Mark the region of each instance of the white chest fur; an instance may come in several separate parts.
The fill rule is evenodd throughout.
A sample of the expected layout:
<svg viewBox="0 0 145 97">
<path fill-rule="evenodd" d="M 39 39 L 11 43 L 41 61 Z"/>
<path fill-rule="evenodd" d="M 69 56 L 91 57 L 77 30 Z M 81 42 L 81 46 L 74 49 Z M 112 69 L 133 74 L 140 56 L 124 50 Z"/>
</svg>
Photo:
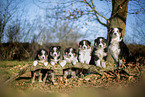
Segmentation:
<svg viewBox="0 0 145 97">
<path fill-rule="evenodd" d="M 84 57 L 86 56 L 90 56 L 91 52 L 91 49 L 87 49 L 85 50 L 81 50 L 80 49 L 79 54 Z"/>
<path fill-rule="evenodd" d="M 80 62 L 83 63 L 89 64 L 91 57 L 91 47 L 90 49 L 82 50 L 79 51 L 79 55 L 80 53 L 79 58 Z"/>
<path fill-rule="evenodd" d="M 105 55 L 106 57 L 107 55 L 108 54 L 104 52 L 104 48 L 100 48 L 102 49 L 99 49 L 95 51 L 95 55 L 97 55 L 98 56 L 101 61 Z"/>
<path fill-rule="evenodd" d="M 118 42 L 114 43 L 116 42 L 112 43 L 109 45 L 109 49 L 110 53 L 117 62 L 119 58 L 118 57 L 118 56 L 120 53 L 119 43 Z"/>
</svg>

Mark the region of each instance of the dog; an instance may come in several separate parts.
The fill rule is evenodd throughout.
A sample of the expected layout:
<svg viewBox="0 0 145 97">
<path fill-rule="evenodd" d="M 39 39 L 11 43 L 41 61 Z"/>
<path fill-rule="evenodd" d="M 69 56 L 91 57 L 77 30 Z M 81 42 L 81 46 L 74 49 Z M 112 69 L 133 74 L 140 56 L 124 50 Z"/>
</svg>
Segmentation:
<svg viewBox="0 0 145 97">
<path fill-rule="evenodd" d="M 37 66 L 38 63 L 43 63 L 46 67 L 48 64 L 48 52 L 44 49 L 39 49 L 41 50 L 37 51 L 37 55 L 36 55 L 34 63 L 33 61 L 33 66 Z M 41 69 L 38 69 L 33 72 L 33 76 L 32 83 L 36 82 L 35 81 L 35 77 L 37 76 L 38 73 L 39 79 L 38 77 L 39 82 L 42 82 L 42 74 Z"/>
<path fill-rule="evenodd" d="M 89 63 L 100 67 L 106 68 L 106 64 L 107 54 L 107 40 L 103 37 L 98 37 L 98 38 L 94 40 L 94 48 L 91 55 L 91 62 L 93 63 Z"/>
<path fill-rule="evenodd" d="M 46 67 L 48 64 L 48 52 L 44 49 L 39 49 L 41 50 L 37 51 L 37 55 L 36 55 L 34 63 L 33 61 L 33 66 L 35 66 L 39 63 L 43 63 Z"/>
<path fill-rule="evenodd" d="M 79 49 L 78 54 L 79 52 L 78 56 L 79 62 L 89 64 L 89 63 L 91 59 L 91 42 L 87 40 L 83 40 L 79 42 Z"/>
<path fill-rule="evenodd" d="M 126 62 L 126 63 L 131 62 L 135 62 L 135 57 L 133 56 L 132 55 L 129 50 L 125 43 L 123 41 L 122 32 L 122 28 L 118 28 L 120 27 L 116 28 L 109 28 L 109 32 L 108 30 L 109 36 L 108 47 L 111 55 L 115 61 L 116 62 L 116 66 L 118 67 L 121 66 L 122 62 L 123 64 L 122 58 L 124 58 Z"/>
<path fill-rule="evenodd" d="M 77 53 L 76 49 L 75 49 L 71 47 L 65 49 L 63 57 L 67 64 L 68 63 L 72 63 L 74 66 L 78 61 L 77 57 Z"/>
<path fill-rule="evenodd" d="M 67 48 L 64 50 L 63 60 L 64 58 L 63 63 L 65 64 L 60 64 L 62 67 L 65 66 L 66 63 L 72 63 L 70 64 L 75 65 L 78 61 L 77 57 L 77 53 L 76 49 L 75 49 L 71 47 Z M 69 68 L 69 69 L 64 70 L 64 78 L 68 78 L 66 77 L 71 76 L 71 78 L 75 78 L 76 76 L 75 70 L 73 70 Z"/>
<path fill-rule="evenodd" d="M 49 49 L 49 53 L 48 60 L 52 66 L 56 64 L 57 62 L 58 64 L 61 59 L 61 46 L 51 46 Z"/>
</svg>

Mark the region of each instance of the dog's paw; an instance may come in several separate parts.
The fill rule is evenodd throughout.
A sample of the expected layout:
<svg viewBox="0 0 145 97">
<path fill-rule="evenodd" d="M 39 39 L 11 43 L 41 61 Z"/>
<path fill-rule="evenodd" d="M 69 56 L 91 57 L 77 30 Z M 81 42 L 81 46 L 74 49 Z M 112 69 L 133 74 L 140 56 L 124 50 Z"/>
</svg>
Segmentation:
<svg viewBox="0 0 145 97">
<path fill-rule="evenodd" d="M 40 83 L 44 81 L 40 80 L 39 80 Z"/>
<path fill-rule="evenodd" d="M 104 62 L 102 62 L 102 68 L 106 68 L 106 63 Z"/>
<path fill-rule="evenodd" d="M 32 81 L 32 83 L 35 83 L 35 81 Z"/>
<path fill-rule="evenodd" d="M 44 66 L 47 66 L 48 64 L 48 62 L 44 62 Z"/>
<path fill-rule="evenodd" d="M 74 60 L 73 65 L 76 65 L 77 62 L 75 61 Z"/>
<path fill-rule="evenodd" d="M 55 62 L 51 62 L 51 65 L 54 66 L 55 64 Z"/>
<path fill-rule="evenodd" d="M 35 66 L 39 63 L 36 61 L 35 61 L 33 62 L 33 66 Z"/>
<path fill-rule="evenodd" d="M 60 64 L 63 68 L 66 64 L 66 60 L 62 60 L 64 61 L 60 62 Z"/>
</svg>

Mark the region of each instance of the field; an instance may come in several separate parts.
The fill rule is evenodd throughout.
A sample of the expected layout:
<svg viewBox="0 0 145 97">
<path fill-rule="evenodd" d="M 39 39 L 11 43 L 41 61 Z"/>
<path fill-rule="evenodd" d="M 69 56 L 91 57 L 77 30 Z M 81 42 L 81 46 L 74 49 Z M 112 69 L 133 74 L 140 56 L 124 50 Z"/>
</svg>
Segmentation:
<svg viewBox="0 0 145 97">
<path fill-rule="evenodd" d="M 137 64 L 128 64 L 128 66 L 122 70 L 123 69 L 117 70 L 109 71 L 105 73 L 97 74 L 92 74 L 85 77 L 73 79 L 69 79 L 67 84 L 61 81 L 58 81 L 58 84 L 54 85 L 50 84 L 52 83 L 47 83 L 45 84 L 37 82 L 33 84 L 31 82 L 32 79 L 30 70 L 28 69 L 25 74 L 22 75 L 16 79 L 12 81 L 11 81 L 5 85 L 3 83 L 7 80 L 9 79 L 17 73 L 27 64 L 32 64 L 32 61 L 0 61 L 0 81 L 1 85 L 0 90 L 1 88 L 1 94 L 0 92 L 1 97 L 17 97 L 15 96 L 24 97 L 74 97 L 144 97 L 145 93 L 144 91 L 145 89 L 145 68 L 144 64 L 145 62 L 143 59 L 141 62 L 139 58 Z"/>
</svg>

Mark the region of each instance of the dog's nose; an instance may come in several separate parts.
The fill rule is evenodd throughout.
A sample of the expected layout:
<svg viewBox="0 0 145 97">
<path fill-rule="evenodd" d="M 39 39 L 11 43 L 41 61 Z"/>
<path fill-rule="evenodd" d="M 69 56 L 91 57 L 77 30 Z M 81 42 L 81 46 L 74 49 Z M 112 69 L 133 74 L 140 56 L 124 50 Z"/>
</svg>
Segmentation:
<svg viewBox="0 0 145 97">
<path fill-rule="evenodd" d="M 86 47 L 82 47 L 85 49 L 86 49 Z"/>
<path fill-rule="evenodd" d="M 56 54 L 53 55 L 56 56 Z"/>
<path fill-rule="evenodd" d="M 69 54 L 69 57 L 71 57 L 71 54 Z"/>
<path fill-rule="evenodd" d="M 41 57 L 44 59 L 45 59 L 45 57 Z"/>
<path fill-rule="evenodd" d="M 102 47 L 102 45 L 99 45 L 99 47 Z"/>
<path fill-rule="evenodd" d="M 115 36 L 118 34 L 114 33 Z"/>
</svg>

